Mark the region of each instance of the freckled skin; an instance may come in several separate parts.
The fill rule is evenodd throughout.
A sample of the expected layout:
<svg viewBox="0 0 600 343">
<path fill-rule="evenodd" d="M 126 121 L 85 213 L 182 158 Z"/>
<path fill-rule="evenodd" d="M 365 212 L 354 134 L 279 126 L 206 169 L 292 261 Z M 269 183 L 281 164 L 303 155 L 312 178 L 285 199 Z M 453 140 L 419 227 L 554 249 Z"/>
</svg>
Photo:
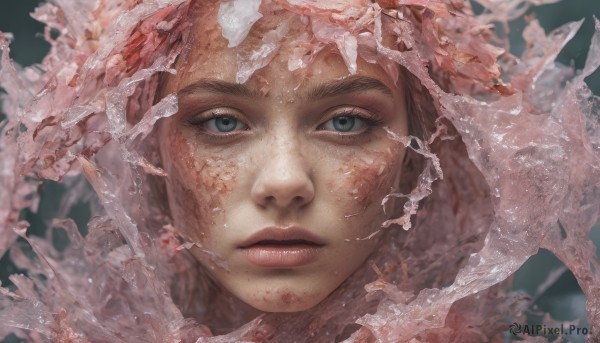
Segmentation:
<svg viewBox="0 0 600 343">
<path fill-rule="evenodd" d="M 233 161 L 227 161 L 217 158 L 212 158 L 200 163 L 202 164 L 197 175 L 197 183 L 202 183 L 207 189 L 212 190 L 215 195 L 223 195 L 229 192 L 235 188 L 235 176 L 237 172 L 237 167 Z"/>
<path fill-rule="evenodd" d="M 356 200 L 362 209 L 375 201 L 379 201 L 382 199 L 375 199 L 375 196 L 384 194 L 395 176 L 396 169 L 395 167 L 398 162 L 397 156 L 394 156 L 392 152 L 379 152 L 371 151 L 367 153 L 370 159 L 366 160 L 351 156 L 346 159 L 346 163 L 341 169 L 341 173 L 348 176 L 348 182 L 350 190 L 348 195 Z"/>
<path fill-rule="evenodd" d="M 306 101 L 306 96 L 318 86 L 348 77 L 348 71 L 340 55 L 326 49 L 319 53 L 300 80 L 287 70 L 290 48 L 284 44 L 272 61 L 257 73 L 244 85 L 260 96 L 251 99 L 212 92 L 199 92 L 180 99 L 180 112 L 159 122 L 158 135 L 163 165 L 167 174 L 168 199 L 174 226 L 191 241 L 199 242 L 227 264 L 227 269 L 215 268 L 203 252 L 192 250 L 193 254 L 210 273 L 218 286 L 257 310 L 269 312 L 293 312 L 307 310 L 323 300 L 364 263 L 377 246 L 379 237 L 362 240 L 381 229 L 380 224 L 387 219 L 379 203 L 400 178 L 404 148 L 386 136 L 383 125 L 400 135 L 407 135 L 407 118 L 402 85 L 394 85 L 382 68 L 359 60 L 357 75 L 375 79 L 389 88 L 389 92 L 370 90 Z M 314 261 L 300 267 L 273 269 L 259 267 L 249 262 L 240 251 L 240 243 L 267 226 L 285 227 L 291 225 L 301 226 L 325 241 Z M 211 79 L 234 83 L 236 79 L 236 49 L 227 49 L 219 31 L 199 25 L 194 35 L 199 42 L 192 44 L 191 60 L 178 61 L 178 75 L 167 77 L 160 92 L 164 95 L 173 93 L 199 80 Z M 327 125 L 346 108 L 380 117 L 381 124 L 362 127 L 343 136 Z M 229 132 L 226 138 L 205 125 L 205 121 L 190 126 L 190 119 L 224 112 L 241 121 L 243 128 Z M 202 61 L 202 67 L 192 68 L 194 61 Z M 212 42 L 211 51 L 206 52 L 207 41 Z M 265 84 L 269 84 L 269 92 L 264 91 Z M 251 31 L 250 36 L 263 33 Z"/>
<path fill-rule="evenodd" d="M 170 201 L 172 202 L 170 207 L 172 216 L 180 218 L 185 218 L 183 225 L 179 228 L 185 236 L 201 241 L 200 237 L 196 235 L 194 231 L 187 229 L 197 224 L 201 227 L 206 227 L 206 223 L 202 223 L 208 218 L 206 208 L 198 208 L 195 203 L 206 204 L 206 201 L 191 201 L 191 199 L 195 199 L 196 195 L 183 180 L 186 180 L 179 170 L 194 168 L 195 162 L 188 145 L 183 135 L 178 132 L 170 132 L 167 136 L 168 145 L 172 148 L 168 152 L 163 151 L 162 158 L 166 168 L 170 171 L 168 181 L 169 187 L 167 187 Z"/>
<path fill-rule="evenodd" d="M 281 302 L 286 305 L 289 305 L 293 303 L 298 301 L 298 296 L 297 296 L 291 292 L 282 292 L 281 295 Z"/>
<path fill-rule="evenodd" d="M 237 166 L 234 161 L 228 161 L 218 158 L 196 159 L 190 147 L 189 140 L 182 131 L 174 127 L 168 135 L 170 148 L 162 159 L 169 162 L 169 168 L 172 172 L 169 182 L 170 199 L 177 201 L 177 206 L 171 206 L 174 217 L 184 218 L 184 225 L 180 229 L 188 238 L 198 242 L 204 241 L 205 233 L 209 227 L 215 224 L 214 216 L 223 211 L 221 198 L 235 188 L 236 180 Z M 191 178 L 181 174 L 183 170 L 190 170 L 195 171 L 195 177 Z M 203 190 L 203 192 L 197 192 L 193 190 Z"/>
</svg>

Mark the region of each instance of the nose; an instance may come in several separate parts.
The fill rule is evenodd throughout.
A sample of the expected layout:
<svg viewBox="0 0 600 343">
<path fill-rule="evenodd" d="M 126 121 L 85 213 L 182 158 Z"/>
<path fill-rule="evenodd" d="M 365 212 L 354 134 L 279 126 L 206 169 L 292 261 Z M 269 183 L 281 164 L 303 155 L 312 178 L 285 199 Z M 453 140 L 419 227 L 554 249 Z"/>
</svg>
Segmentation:
<svg viewBox="0 0 600 343">
<path fill-rule="evenodd" d="M 253 201 L 261 207 L 265 207 L 274 206 L 280 209 L 292 207 L 302 207 L 311 202 L 314 198 L 314 185 L 311 179 L 308 161 L 302 153 L 300 148 L 300 144 L 289 139 L 282 138 L 277 140 L 272 144 L 268 144 L 263 151 L 265 152 L 260 168 L 251 190 L 251 196 Z"/>
</svg>

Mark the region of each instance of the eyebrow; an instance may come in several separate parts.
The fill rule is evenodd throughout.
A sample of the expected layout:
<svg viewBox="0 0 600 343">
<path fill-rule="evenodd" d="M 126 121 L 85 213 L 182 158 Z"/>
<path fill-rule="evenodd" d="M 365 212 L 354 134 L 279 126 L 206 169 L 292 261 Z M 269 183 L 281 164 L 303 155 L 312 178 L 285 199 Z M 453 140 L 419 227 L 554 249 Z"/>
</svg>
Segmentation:
<svg viewBox="0 0 600 343">
<path fill-rule="evenodd" d="M 334 97 L 363 91 L 376 90 L 388 95 L 392 95 L 392 90 L 379 80 L 371 77 L 354 75 L 343 79 L 317 85 L 308 91 L 304 97 L 308 100 L 319 100 L 330 97 Z M 257 98 L 265 96 L 261 92 L 253 90 L 243 84 L 235 83 L 212 79 L 201 79 L 177 91 L 179 96 L 193 95 L 194 93 L 206 92 L 251 98 Z"/>
<path fill-rule="evenodd" d="M 385 85 L 384 83 L 377 79 L 371 77 L 355 75 L 339 80 L 319 85 L 310 90 L 307 95 L 307 98 L 313 100 L 318 100 L 330 97 L 334 97 L 359 92 L 373 90 L 377 90 L 389 95 L 393 94 L 390 88 Z"/>
<path fill-rule="evenodd" d="M 243 84 L 234 83 L 212 79 L 201 79 L 185 87 L 178 91 L 179 96 L 193 95 L 194 93 L 206 92 L 253 98 L 256 98 L 261 96 L 260 92 L 252 90 Z"/>
</svg>

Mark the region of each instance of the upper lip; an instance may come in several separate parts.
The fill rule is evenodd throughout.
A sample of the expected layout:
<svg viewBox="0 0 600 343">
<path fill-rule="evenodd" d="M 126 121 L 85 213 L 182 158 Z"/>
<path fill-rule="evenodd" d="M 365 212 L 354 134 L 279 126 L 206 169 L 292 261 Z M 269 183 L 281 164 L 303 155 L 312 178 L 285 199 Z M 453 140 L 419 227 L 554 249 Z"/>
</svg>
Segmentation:
<svg viewBox="0 0 600 343">
<path fill-rule="evenodd" d="M 298 244 L 310 244 L 320 246 L 325 245 L 325 241 L 308 230 L 297 226 L 289 226 L 284 228 L 278 227 L 267 227 L 255 233 L 238 245 L 238 248 L 247 248 L 260 242 L 265 240 L 265 243 L 271 243 L 275 244 L 279 243 L 284 244 L 287 242 L 294 242 Z"/>
</svg>

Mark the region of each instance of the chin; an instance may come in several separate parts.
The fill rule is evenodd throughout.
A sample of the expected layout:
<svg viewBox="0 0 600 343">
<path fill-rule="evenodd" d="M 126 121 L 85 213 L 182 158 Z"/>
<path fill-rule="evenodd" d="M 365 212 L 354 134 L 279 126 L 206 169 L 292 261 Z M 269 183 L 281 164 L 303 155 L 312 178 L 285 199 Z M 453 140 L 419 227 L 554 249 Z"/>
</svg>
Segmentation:
<svg viewBox="0 0 600 343">
<path fill-rule="evenodd" d="M 280 300 L 269 300 L 267 301 L 259 301 L 255 303 L 250 303 L 249 305 L 260 311 L 264 312 L 285 313 L 289 313 L 300 312 L 308 310 L 315 306 L 320 302 L 303 301 L 299 301 L 293 304 L 289 304 L 284 301 Z"/>
<path fill-rule="evenodd" d="M 260 294 L 253 294 L 248 296 L 246 303 L 256 309 L 265 312 L 277 312 L 288 313 L 305 311 L 314 307 L 327 297 L 328 293 L 317 292 L 313 294 L 302 292 L 287 288 L 281 288 L 283 289 L 266 290 Z"/>
</svg>

